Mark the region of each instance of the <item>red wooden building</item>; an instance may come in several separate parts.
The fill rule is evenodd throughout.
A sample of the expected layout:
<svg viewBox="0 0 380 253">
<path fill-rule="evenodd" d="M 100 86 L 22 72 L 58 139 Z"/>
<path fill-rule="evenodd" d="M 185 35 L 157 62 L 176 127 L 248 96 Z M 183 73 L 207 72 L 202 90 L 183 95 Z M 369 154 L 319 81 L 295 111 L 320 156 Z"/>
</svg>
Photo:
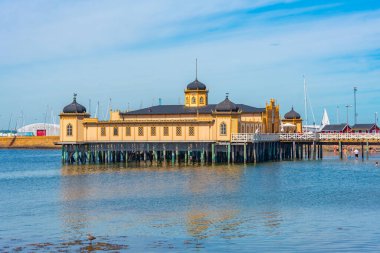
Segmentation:
<svg viewBox="0 0 380 253">
<path fill-rule="evenodd" d="M 355 133 L 380 133 L 380 129 L 377 125 L 373 123 L 374 124 L 356 124 L 353 126 L 352 127 L 352 132 Z"/>
<path fill-rule="evenodd" d="M 327 125 L 323 127 L 323 129 L 319 132 L 324 133 L 350 133 L 351 131 L 351 127 L 347 124 L 330 124 L 332 125 Z"/>
</svg>

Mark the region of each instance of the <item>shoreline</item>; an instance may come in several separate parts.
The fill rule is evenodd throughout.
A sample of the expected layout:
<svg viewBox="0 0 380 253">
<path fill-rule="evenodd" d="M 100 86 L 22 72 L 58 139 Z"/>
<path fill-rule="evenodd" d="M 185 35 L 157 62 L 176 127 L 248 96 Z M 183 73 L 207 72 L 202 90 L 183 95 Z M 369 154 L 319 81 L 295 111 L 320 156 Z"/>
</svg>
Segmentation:
<svg viewBox="0 0 380 253">
<path fill-rule="evenodd" d="M 61 147 L 55 144 L 55 143 L 59 141 L 59 136 L 9 136 L 4 137 L 0 137 L 0 149 L 58 149 Z"/>
</svg>

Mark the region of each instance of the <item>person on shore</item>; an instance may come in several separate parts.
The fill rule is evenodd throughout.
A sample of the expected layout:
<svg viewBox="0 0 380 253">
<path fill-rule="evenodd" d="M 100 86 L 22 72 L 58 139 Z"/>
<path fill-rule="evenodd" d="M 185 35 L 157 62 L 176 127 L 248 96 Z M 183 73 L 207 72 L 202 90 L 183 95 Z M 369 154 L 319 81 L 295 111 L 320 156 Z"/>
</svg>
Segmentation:
<svg viewBox="0 0 380 253">
<path fill-rule="evenodd" d="M 354 150 L 355 158 L 357 161 L 358 159 L 359 153 L 358 149 L 356 149 Z"/>
</svg>

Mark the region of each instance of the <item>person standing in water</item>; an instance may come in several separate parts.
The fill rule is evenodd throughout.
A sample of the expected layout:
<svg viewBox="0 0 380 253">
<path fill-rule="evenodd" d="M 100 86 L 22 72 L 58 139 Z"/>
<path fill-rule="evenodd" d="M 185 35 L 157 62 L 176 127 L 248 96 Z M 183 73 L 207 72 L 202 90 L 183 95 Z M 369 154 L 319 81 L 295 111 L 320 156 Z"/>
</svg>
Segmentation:
<svg viewBox="0 0 380 253">
<path fill-rule="evenodd" d="M 358 159 L 359 153 L 358 149 L 356 149 L 354 150 L 355 158 L 357 161 Z"/>
</svg>

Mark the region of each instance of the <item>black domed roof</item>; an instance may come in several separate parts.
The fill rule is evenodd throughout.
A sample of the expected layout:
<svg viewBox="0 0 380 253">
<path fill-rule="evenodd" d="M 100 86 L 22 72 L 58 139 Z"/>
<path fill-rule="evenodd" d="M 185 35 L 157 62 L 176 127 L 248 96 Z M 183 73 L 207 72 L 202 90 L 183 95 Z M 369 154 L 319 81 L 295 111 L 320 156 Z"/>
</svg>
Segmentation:
<svg viewBox="0 0 380 253">
<path fill-rule="evenodd" d="M 206 85 L 196 79 L 194 79 L 196 80 L 192 82 L 187 85 L 187 89 L 190 90 L 206 90 Z"/>
<path fill-rule="evenodd" d="M 224 101 L 223 101 L 215 106 L 215 110 L 219 112 L 237 112 L 239 109 L 239 107 L 235 104 L 229 100 L 228 96 L 227 96 Z"/>
<path fill-rule="evenodd" d="M 301 118 L 300 114 L 295 111 L 294 110 L 292 106 L 292 109 L 284 115 L 284 118 L 287 119 L 299 119 Z"/>
<path fill-rule="evenodd" d="M 77 94 L 74 94 L 73 102 L 70 104 L 64 107 L 63 112 L 64 113 L 84 113 L 86 112 L 86 108 L 82 105 L 76 102 L 76 98 Z"/>
</svg>

